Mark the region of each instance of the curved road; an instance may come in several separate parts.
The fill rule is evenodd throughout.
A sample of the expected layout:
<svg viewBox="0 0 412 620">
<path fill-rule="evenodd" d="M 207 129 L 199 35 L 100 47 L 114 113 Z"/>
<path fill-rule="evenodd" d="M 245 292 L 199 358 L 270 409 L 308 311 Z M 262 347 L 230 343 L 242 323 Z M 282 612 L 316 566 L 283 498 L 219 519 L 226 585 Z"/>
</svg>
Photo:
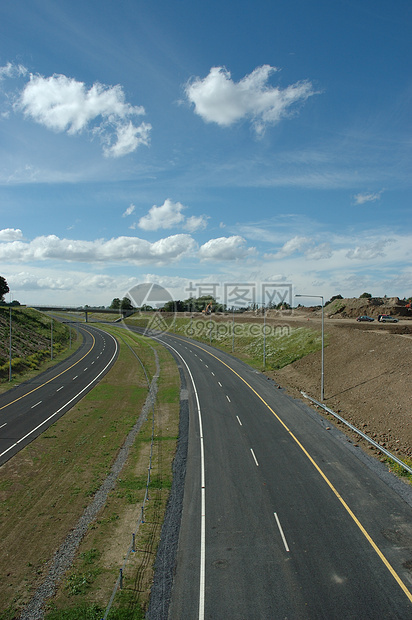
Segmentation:
<svg viewBox="0 0 412 620">
<path fill-rule="evenodd" d="M 412 618 L 412 500 L 408 503 L 379 478 L 368 463 L 373 461 L 350 446 L 346 438 L 306 406 L 290 398 L 271 381 L 241 362 L 211 347 L 168 334 L 157 337 L 170 348 L 188 378 L 190 414 L 189 444 L 182 519 L 169 618 L 185 620 L 211 618 L 247 619 L 310 618 L 341 619 Z"/>
<path fill-rule="evenodd" d="M 78 402 L 87 392 L 91 390 L 110 368 L 116 359 L 118 351 L 117 341 L 109 334 L 97 328 L 78 325 L 78 329 L 83 334 L 84 340 L 79 349 L 69 358 L 46 371 L 32 380 L 22 384 L 0 396 L 0 466 L 39 435 Z"/>
</svg>

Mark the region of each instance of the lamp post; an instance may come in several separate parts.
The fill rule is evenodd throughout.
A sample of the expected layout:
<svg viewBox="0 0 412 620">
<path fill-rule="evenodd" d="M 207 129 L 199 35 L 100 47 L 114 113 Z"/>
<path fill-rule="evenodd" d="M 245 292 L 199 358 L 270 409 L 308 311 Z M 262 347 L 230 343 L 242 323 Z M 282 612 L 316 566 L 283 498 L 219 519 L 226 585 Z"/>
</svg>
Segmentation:
<svg viewBox="0 0 412 620">
<path fill-rule="evenodd" d="M 12 379 L 12 310 L 10 305 L 9 310 L 9 381 L 13 380 Z"/>
<path fill-rule="evenodd" d="M 263 340 L 263 367 L 265 371 L 266 365 L 266 308 L 264 303 L 263 305 L 264 321 Z"/>
<path fill-rule="evenodd" d="M 321 394 L 320 401 L 323 402 L 324 398 L 324 300 L 323 296 L 319 295 L 313 295 L 295 294 L 295 297 L 301 297 L 320 298 L 322 302 L 322 321 L 321 354 Z"/>
</svg>

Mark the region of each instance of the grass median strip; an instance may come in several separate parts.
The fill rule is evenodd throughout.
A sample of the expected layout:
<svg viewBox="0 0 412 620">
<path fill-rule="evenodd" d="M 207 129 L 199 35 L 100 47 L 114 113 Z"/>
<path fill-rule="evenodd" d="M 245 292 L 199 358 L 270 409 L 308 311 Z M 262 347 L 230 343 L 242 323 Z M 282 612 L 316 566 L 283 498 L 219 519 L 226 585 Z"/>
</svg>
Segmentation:
<svg viewBox="0 0 412 620">
<path fill-rule="evenodd" d="M 54 553 L 81 515 L 106 477 L 124 440 L 140 413 L 148 393 L 147 382 L 142 368 L 130 349 L 120 339 L 120 355 L 116 364 L 99 385 L 68 413 L 0 469 L 0 522 L 3 540 L 0 562 L 3 576 L 0 587 L 0 620 L 11 620 L 26 604 L 47 573 Z M 61 583 L 56 596 L 48 604 L 49 618 L 101 618 L 129 544 L 144 493 L 143 480 L 148 467 L 152 423 L 150 415 L 138 435 L 115 487 L 110 493 L 104 508 L 90 527 L 80 546 L 73 564 Z M 170 355 L 162 347 L 130 333 L 127 337 L 130 347 L 135 348 L 151 380 L 155 367 L 153 345 L 157 348 L 161 369 L 158 397 L 155 414 L 155 438 L 152 465 L 152 480 L 145 523 L 136 539 L 137 551 L 133 555 L 121 595 L 115 602 L 111 617 L 139 618 L 147 603 L 152 576 L 151 569 L 171 480 L 171 467 L 177 439 L 179 404 L 179 379 L 177 369 Z"/>
</svg>

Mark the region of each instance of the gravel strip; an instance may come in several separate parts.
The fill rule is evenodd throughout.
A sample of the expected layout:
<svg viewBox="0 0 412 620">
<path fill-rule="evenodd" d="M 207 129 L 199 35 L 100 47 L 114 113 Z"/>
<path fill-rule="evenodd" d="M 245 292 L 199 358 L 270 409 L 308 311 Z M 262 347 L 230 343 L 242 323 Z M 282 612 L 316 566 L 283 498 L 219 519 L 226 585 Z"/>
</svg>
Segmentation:
<svg viewBox="0 0 412 620">
<path fill-rule="evenodd" d="M 43 583 L 39 586 L 32 598 L 20 616 L 20 620 L 41 620 L 44 616 L 44 603 L 54 595 L 58 582 L 71 565 L 80 543 L 87 530 L 105 504 L 109 493 L 114 487 L 117 479 L 126 461 L 130 449 L 142 425 L 155 403 L 157 392 L 157 382 L 160 371 L 160 367 L 157 353 L 154 349 L 156 364 L 156 373 L 152 380 L 147 398 L 137 421 L 129 433 L 106 479 L 96 493 L 93 500 L 86 509 L 76 525 L 56 552 L 52 560 L 49 572 Z"/>
</svg>

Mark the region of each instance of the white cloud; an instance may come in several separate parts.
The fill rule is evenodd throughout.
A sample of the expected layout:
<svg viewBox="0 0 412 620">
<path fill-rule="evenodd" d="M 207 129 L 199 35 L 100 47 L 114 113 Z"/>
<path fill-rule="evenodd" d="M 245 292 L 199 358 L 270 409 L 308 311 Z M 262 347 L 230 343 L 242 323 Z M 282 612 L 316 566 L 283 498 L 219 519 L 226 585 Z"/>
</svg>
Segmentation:
<svg viewBox="0 0 412 620">
<path fill-rule="evenodd" d="M 108 86 L 96 82 L 89 90 L 84 83 L 65 76 L 56 74 L 48 78 L 38 75 L 30 75 L 30 80 L 23 90 L 16 108 L 21 109 L 26 116 L 49 129 L 59 132 L 67 131 L 68 134 L 77 134 L 87 129 L 99 136 L 103 144 L 105 155 L 115 157 L 123 156 L 135 150 L 141 144 L 148 144 L 151 125 L 144 123 L 136 127 L 129 118 L 145 114 L 144 108 L 140 106 L 133 106 L 126 102 L 124 93 L 120 85 Z"/>
<path fill-rule="evenodd" d="M 131 121 L 127 124 L 117 124 L 116 129 L 116 133 L 117 141 L 113 144 L 104 146 L 104 154 L 108 157 L 122 157 L 136 150 L 141 145 L 148 146 L 150 141 L 150 132 L 152 128 L 150 124 L 144 123 L 137 127 L 133 125 Z"/>
<path fill-rule="evenodd" d="M 383 191 L 382 189 L 381 191 L 373 193 L 360 193 L 354 196 L 355 204 L 357 205 L 361 205 L 367 202 L 374 202 L 380 199 L 380 198 Z"/>
<path fill-rule="evenodd" d="M 18 229 L 7 228 L 5 229 L 0 230 L 0 242 L 6 242 L 18 240 L 22 238 L 23 237 L 22 230 Z"/>
<path fill-rule="evenodd" d="M 311 246 L 305 251 L 305 255 L 308 259 L 312 260 L 316 260 L 329 259 L 332 255 L 332 251 L 331 247 L 329 243 L 325 242 L 320 244 Z"/>
<path fill-rule="evenodd" d="M 388 239 L 383 239 L 374 242 L 362 245 L 350 250 L 346 253 L 346 257 L 350 259 L 357 260 L 366 261 L 375 259 L 381 257 L 385 257 L 385 247 L 392 241 Z"/>
<path fill-rule="evenodd" d="M 211 260 L 215 261 L 226 260 L 235 260 L 243 258 L 254 253 L 255 249 L 253 248 L 247 248 L 245 239 L 240 236 L 237 235 L 229 237 L 223 237 L 212 239 L 201 246 L 199 250 L 199 257 L 203 260 Z"/>
<path fill-rule="evenodd" d="M 225 67 L 213 67 L 205 79 L 197 78 L 189 82 L 184 89 L 188 100 L 195 105 L 195 113 L 202 117 L 206 122 L 214 122 L 222 126 L 229 126 L 244 118 L 250 118 L 257 134 L 263 134 L 267 125 L 273 125 L 277 123 L 283 118 L 289 116 L 294 105 L 303 102 L 316 93 L 310 81 L 302 81 L 288 86 L 284 89 L 268 86 L 268 79 L 277 69 L 268 65 L 263 65 L 255 69 L 251 74 L 247 75 L 237 83 L 232 80 L 230 72 Z"/>
<path fill-rule="evenodd" d="M 0 81 L 6 78 L 14 78 L 23 76 L 27 75 L 28 71 L 23 65 L 19 64 L 17 65 L 13 63 L 8 62 L 5 66 L 0 67 Z"/>
<path fill-rule="evenodd" d="M 187 218 L 184 225 L 184 229 L 192 233 L 196 231 L 206 229 L 208 217 L 203 215 L 200 216 L 191 216 Z"/>
<path fill-rule="evenodd" d="M 309 238 L 299 236 L 295 236 L 284 244 L 280 251 L 274 255 L 278 258 L 282 258 L 288 256 L 305 248 L 310 242 Z"/>
<path fill-rule="evenodd" d="M 54 235 L 37 237 L 30 242 L 14 241 L 7 243 L 0 244 L 0 260 L 16 263 L 23 262 L 51 260 L 90 263 L 106 262 L 132 264 L 161 264 L 178 260 L 184 255 L 195 250 L 197 244 L 189 234 L 177 234 L 152 243 L 136 237 L 121 237 L 104 240 L 89 241 L 61 239 Z"/>
<path fill-rule="evenodd" d="M 135 210 L 135 206 L 134 204 L 130 204 L 130 205 L 125 211 L 122 215 L 123 218 L 126 217 L 130 216 Z"/>
<path fill-rule="evenodd" d="M 163 205 L 159 206 L 154 205 L 150 209 L 148 213 L 139 220 L 138 225 L 141 229 L 148 231 L 155 231 L 161 229 L 168 229 L 179 226 L 192 233 L 205 228 L 207 224 L 207 216 L 191 216 L 186 219 L 182 212 L 186 207 L 179 202 L 174 203 L 171 199 L 166 199 Z"/>
<path fill-rule="evenodd" d="M 140 219 L 138 224 L 143 230 L 152 231 L 160 229 L 167 229 L 172 228 L 180 224 L 184 221 L 184 216 L 181 212 L 185 207 L 180 202 L 174 203 L 170 199 L 166 199 L 163 205 L 159 206 L 153 205 L 148 213 Z"/>
</svg>

